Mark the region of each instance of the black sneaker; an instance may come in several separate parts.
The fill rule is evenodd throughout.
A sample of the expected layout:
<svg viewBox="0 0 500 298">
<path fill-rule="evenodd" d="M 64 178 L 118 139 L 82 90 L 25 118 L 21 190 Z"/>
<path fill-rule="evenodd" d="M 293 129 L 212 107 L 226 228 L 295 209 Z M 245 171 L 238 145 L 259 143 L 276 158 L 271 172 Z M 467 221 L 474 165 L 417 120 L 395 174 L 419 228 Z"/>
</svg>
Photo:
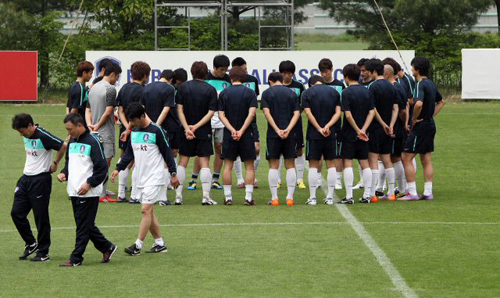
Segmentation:
<svg viewBox="0 0 500 298">
<path fill-rule="evenodd" d="M 354 204 L 354 200 L 351 198 L 345 198 L 337 203 L 341 204 Z"/>
<path fill-rule="evenodd" d="M 125 197 L 118 197 L 117 200 L 118 203 L 125 203 L 130 201 Z"/>
<path fill-rule="evenodd" d="M 245 199 L 244 205 L 247 206 L 251 206 L 256 205 L 255 201 L 253 200 L 249 201 Z"/>
<path fill-rule="evenodd" d="M 165 253 L 169 250 L 167 250 L 167 246 L 165 244 L 162 246 L 155 243 L 150 250 L 146 251 L 146 253 Z"/>
<path fill-rule="evenodd" d="M 136 256 L 140 255 L 141 249 L 137 248 L 136 244 L 135 243 L 131 246 L 126 248 L 125 249 L 124 251 L 128 254 L 132 256 Z"/>
<path fill-rule="evenodd" d="M 21 260 L 26 260 L 28 256 L 29 256 L 37 251 L 38 251 L 38 243 L 35 243 L 31 245 L 26 245 L 23 254 L 18 258 Z"/>
<path fill-rule="evenodd" d="M 168 200 L 163 201 L 165 200 L 159 201 L 159 206 L 166 206 L 171 205 L 171 202 L 167 199 Z"/>
<path fill-rule="evenodd" d="M 73 263 L 71 260 L 69 260 L 59 265 L 61 267 L 72 267 L 81 266 L 82 264 L 82 262 Z"/>
<path fill-rule="evenodd" d="M 138 199 L 132 198 L 130 198 L 129 203 L 132 204 L 140 204 L 141 203 Z"/>
<path fill-rule="evenodd" d="M 103 253 L 103 257 L 101 261 L 99 262 L 104 263 L 109 263 L 112 256 L 116 251 L 118 247 L 117 246 L 113 244 L 108 251 L 107 251 Z"/>
<path fill-rule="evenodd" d="M 224 205 L 232 205 L 233 204 L 233 200 L 231 199 L 226 200 L 224 201 Z"/>
<path fill-rule="evenodd" d="M 49 254 L 42 256 L 38 256 L 38 255 L 31 259 L 30 261 L 37 262 L 45 262 L 50 260 Z"/>
<path fill-rule="evenodd" d="M 370 203 L 371 202 L 370 198 L 360 198 L 359 201 L 361 203 Z"/>
<path fill-rule="evenodd" d="M 378 189 L 375 193 L 376 196 L 379 197 L 384 196 L 385 195 L 383 191 L 378 191 Z"/>
</svg>

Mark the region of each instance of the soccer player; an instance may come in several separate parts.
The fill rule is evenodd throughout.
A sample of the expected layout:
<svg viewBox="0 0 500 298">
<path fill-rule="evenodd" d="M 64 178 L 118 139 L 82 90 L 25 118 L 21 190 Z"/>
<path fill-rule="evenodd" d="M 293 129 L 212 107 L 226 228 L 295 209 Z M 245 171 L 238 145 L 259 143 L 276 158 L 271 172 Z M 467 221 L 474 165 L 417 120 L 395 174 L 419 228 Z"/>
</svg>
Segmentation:
<svg viewBox="0 0 500 298">
<path fill-rule="evenodd" d="M 354 179 L 353 166 L 353 159 L 357 159 L 362 169 L 363 180 L 365 184 L 363 197 L 358 201 L 361 203 L 370 203 L 370 190 L 372 175 L 368 159 L 369 153 L 368 134 L 368 130 L 374 118 L 375 113 L 372 95 L 365 87 L 359 84 L 360 69 L 358 65 L 354 64 L 348 64 L 343 69 L 344 79 L 348 86 L 342 93 L 342 108 L 344 112 L 344 118 L 340 135 L 341 141 L 341 147 L 340 154 L 344 161 L 344 181 L 346 189 L 346 197 L 338 203 L 345 204 L 354 204 L 353 195 L 353 183 Z"/>
<path fill-rule="evenodd" d="M 318 66 L 321 75 L 325 81 L 325 85 L 329 86 L 334 88 L 340 95 L 345 88 L 344 83 L 333 77 L 333 64 L 331 60 L 327 58 L 324 58 L 319 62 Z M 336 135 L 337 145 L 337 154 L 334 160 L 337 174 L 335 188 L 339 190 L 342 189 L 342 179 L 343 163 L 339 153 L 340 140 Z M 337 121 L 335 125 L 335 132 L 339 133 L 341 129 L 341 121 Z M 320 161 L 318 171 L 321 179 L 321 171 L 322 165 Z"/>
<path fill-rule="evenodd" d="M 433 200 L 432 184 L 434 172 L 431 159 L 434 148 L 434 139 L 436 132 L 436 126 L 433 118 L 440 112 L 445 103 L 441 95 L 432 81 L 428 78 L 431 65 L 429 60 L 424 57 L 416 57 L 411 61 L 413 75 L 416 77 L 417 83 L 414 96 L 415 102 L 414 111 L 412 121 L 412 128 L 404 147 L 404 151 L 403 160 L 407 182 L 407 195 L 399 200 L 407 201 L 412 200 Z M 416 188 L 416 176 L 414 167 L 412 161 L 418 153 L 424 169 L 425 188 L 422 197 L 418 196 Z"/>
<path fill-rule="evenodd" d="M 281 73 L 273 72 L 268 77 L 270 88 L 263 92 L 261 100 L 261 108 L 268 122 L 267 137 L 267 148 L 266 157 L 269 162 L 269 184 L 272 197 L 268 204 L 273 205 L 279 205 L 278 193 L 279 169 L 280 158 L 282 155 L 285 161 L 286 177 L 288 192 L 286 201 L 287 205 L 294 205 L 294 195 L 296 184 L 296 174 L 294 166 L 294 161 L 297 156 L 297 149 L 296 151 L 297 140 L 295 136 L 295 126 L 300 117 L 300 109 L 298 95 L 283 85 L 283 76 Z"/>
<path fill-rule="evenodd" d="M 307 142 L 306 151 L 306 157 L 309 162 L 310 166 L 308 177 L 310 192 L 310 196 L 306 203 L 309 205 L 316 205 L 316 193 L 318 178 L 318 169 L 322 158 L 326 161 L 328 172 L 327 178 L 328 184 L 328 192 L 325 200 L 325 204 L 332 205 L 334 204 L 333 198 L 337 174 L 335 164 L 335 159 L 337 155 L 337 127 L 336 123 L 340 121 L 341 113 L 340 103 L 341 97 L 339 92 L 325 84 L 324 78 L 316 75 L 309 79 L 310 88 L 303 93 L 302 98 L 302 106 L 309 121 L 308 122 L 306 138 Z"/>
<path fill-rule="evenodd" d="M 52 182 L 51 174 L 57 170 L 58 164 L 64 155 L 67 146 L 62 140 L 56 137 L 38 125 L 35 125 L 32 117 L 28 114 L 16 114 L 12 120 L 12 128 L 19 132 L 23 138 L 26 155 L 26 160 L 23 173 L 16 185 L 13 204 L 11 214 L 12 219 L 18 231 L 25 243 L 25 249 L 19 260 L 26 260 L 28 256 L 36 252 L 36 256 L 30 260 L 35 261 L 49 261 L 49 249 L 51 242 L 50 235 L 51 229 L 49 215 L 49 206 Z M 38 233 L 37 241 L 34 237 L 27 217 L 32 209 Z M 57 150 L 56 160 L 52 160 L 52 150 Z"/>
<path fill-rule="evenodd" d="M 220 93 L 218 105 L 219 111 L 219 116 L 225 127 L 224 132 L 222 151 L 222 157 L 224 160 L 223 184 L 225 199 L 224 205 L 232 205 L 233 201 L 231 189 L 232 185 L 232 170 L 234 162 L 238 156 L 245 163 L 245 205 L 255 205 L 253 198 L 254 181 L 255 177 L 254 166 L 254 162 L 256 155 L 252 124 L 258 106 L 256 94 L 253 90 L 244 86 L 242 82 L 246 80 L 247 74 L 245 69 L 238 66 L 232 67 L 229 75 L 231 79 L 232 86 L 228 87 Z"/>
<path fill-rule="evenodd" d="M 98 62 L 99 72 L 98 77 L 93 80 L 91 85 L 90 88 L 91 88 L 96 84 L 102 80 L 105 74 L 105 72 L 107 65 L 113 63 L 113 61 L 107 58 L 105 58 Z"/>
<path fill-rule="evenodd" d="M 388 191 L 387 195 L 389 200 L 396 200 L 394 191 L 395 183 L 395 173 L 390 155 L 392 142 L 391 137 L 394 136 L 394 128 L 398 115 L 399 108 L 396 99 L 396 90 L 394 86 L 383 77 L 384 73 L 384 66 L 381 60 L 374 58 L 366 62 L 365 66 L 371 77 L 374 81 L 367 87 L 373 96 L 375 109 L 375 120 L 371 125 L 369 135 L 369 161 L 372 172 L 372 178 L 370 192 L 371 202 L 377 202 L 379 198 L 375 195 L 379 171 L 378 159 L 381 159 L 384 165 L 388 183 Z"/>
<path fill-rule="evenodd" d="M 175 83 L 174 81 L 173 84 L 176 89 L 177 92 L 179 88 L 183 83 L 184 83 L 187 81 L 188 77 L 187 71 L 186 70 L 182 68 L 177 68 L 179 69 L 174 70 L 175 79 Z"/>
<path fill-rule="evenodd" d="M 363 58 L 359 60 L 357 64 L 360 69 L 360 75 L 359 84 L 366 87 L 371 84 L 374 80 L 368 71 L 366 67 L 366 63 L 371 59 Z"/>
<path fill-rule="evenodd" d="M 297 144 L 296 148 L 297 152 L 297 156 L 295 160 L 295 166 L 297 171 L 296 175 L 297 179 L 297 185 L 299 189 L 306 189 L 306 186 L 303 179 L 304 178 L 305 162 L 305 157 L 303 153 L 304 143 L 304 135 L 303 131 L 301 114 L 299 112 L 299 119 L 296 124 L 294 128 Z M 303 84 L 293 79 L 294 74 L 296 70 L 295 64 L 291 60 L 286 60 L 281 62 L 279 66 L 279 71 L 283 77 L 283 85 L 289 88 L 295 92 L 299 100 L 299 105 L 300 107 L 302 93 L 304 92 L 305 88 Z"/>
<path fill-rule="evenodd" d="M 114 63 L 106 66 L 105 74 L 102 80 L 93 86 L 89 93 L 89 97 L 86 112 L 87 125 L 91 132 L 97 132 L 102 139 L 104 152 L 109 167 L 112 159 L 115 155 L 115 143 L 114 110 L 116 103 L 116 90 L 114 86 L 119 79 L 122 70 L 120 66 Z M 107 191 L 107 181 L 104 186 L 103 194 L 100 200 L 102 202 L 116 202 L 117 200 L 110 197 Z"/>
<path fill-rule="evenodd" d="M 242 81 L 243 85 L 251 89 L 255 92 L 256 96 L 260 95 L 258 79 L 255 76 L 248 74 L 247 64 L 245 60 L 241 57 L 237 57 L 232 61 L 231 66 L 234 67 L 238 66 L 243 68 L 247 73 L 247 75 L 243 82 Z M 256 158 L 254 162 L 254 172 L 256 173 L 261 160 L 260 153 L 260 136 L 257 124 L 257 119 L 258 118 L 254 117 L 251 126 L 253 133 L 256 154 Z M 238 180 L 238 188 L 245 188 L 245 180 L 243 179 L 241 159 L 238 157 L 234 164 L 235 170 Z M 256 177 L 254 183 L 254 188 L 259 188 Z"/>
<path fill-rule="evenodd" d="M 77 71 L 77 80 L 72 85 L 69 90 L 67 106 L 66 114 L 73 113 L 79 113 L 85 119 L 85 111 L 88 98 L 88 93 L 89 89 L 85 85 L 92 77 L 94 66 L 89 61 L 83 61 L 78 64 Z"/>
<path fill-rule="evenodd" d="M 216 89 L 205 81 L 208 73 L 208 69 L 206 63 L 199 61 L 192 63 L 191 72 L 193 79 L 181 85 L 178 92 L 177 103 L 177 110 L 179 119 L 184 129 L 184 135 L 180 142 L 179 155 L 178 177 L 180 184 L 177 190 L 175 205 L 183 205 L 182 189 L 185 179 L 186 170 L 190 157 L 198 156 L 201 168 L 200 173 L 200 178 L 203 192 L 202 205 L 215 205 L 218 203 L 210 198 L 211 180 L 212 177 L 209 165 L 210 156 L 213 155 L 211 120 L 217 108 L 217 93 Z"/>
<path fill-rule="evenodd" d="M 117 250 L 117 246 L 107 240 L 95 225 L 95 221 L 97 213 L 99 201 L 99 197 L 102 193 L 104 188 L 103 184 L 108 174 L 108 167 L 101 143 L 98 137 L 85 128 L 83 119 L 79 114 L 73 113 L 69 113 L 64 119 L 65 126 L 71 139 L 69 141 L 65 167 L 57 177 L 60 182 L 67 181 L 67 191 L 72 203 L 76 227 L 76 241 L 75 248 L 70 256 L 69 260 L 59 265 L 64 267 L 79 266 L 83 263 L 83 255 L 89 241 L 92 241 L 97 250 L 103 253 L 103 257 L 100 263 L 109 263 L 112 256 Z"/>
<path fill-rule="evenodd" d="M 167 252 L 167 247 L 160 233 L 160 225 L 154 211 L 154 205 L 158 200 L 163 200 L 166 190 L 166 182 L 164 178 L 164 168 L 166 163 L 171 176 L 171 182 L 175 189 L 179 183 L 176 176 L 176 166 L 167 139 L 165 132 L 160 126 L 152 122 L 146 115 L 145 108 L 139 103 L 131 103 L 126 110 L 127 118 L 132 124 L 134 128 L 129 139 L 129 144 L 124 155 L 111 176 L 112 183 L 120 172 L 127 168 L 128 164 L 135 160 L 135 171 L 137 171 L 137 193 L 142 205 L 142 217 L 137 240 L 132 246 L 125 248 L 126 253 L 133 256 L 140 254 L 147 233 L 150 231 L 155 241 L 148 253 L 162 253 Z"/>
<path fill-rule="evenodd" d="M 150 71 L 151 70 L 148 64 L 143 62 L 136 62 L 131 65 L 132 82 L 124 84 L 118 93 L 117 100 L 119 118 L 121 123 L 120 128 L 119 148 L 121 149 L 120 159 L 126 151 L 131 130 L 128 120 L 125 114 L 127 107 L 132 103 L 136 102 L 141 103 L 144 87 L 148 80 Z M 118 202 L 122 202 L 139 203 L 139 202 L 135 196 L 136 179 L 135 174 L 132 174 L 132 193 L 129 201 L 127 199 L 125 193 L 129 173 L 133 163 L 129 163 L 131 164 L 119 174 L 118 197 Z"/>
</svg>

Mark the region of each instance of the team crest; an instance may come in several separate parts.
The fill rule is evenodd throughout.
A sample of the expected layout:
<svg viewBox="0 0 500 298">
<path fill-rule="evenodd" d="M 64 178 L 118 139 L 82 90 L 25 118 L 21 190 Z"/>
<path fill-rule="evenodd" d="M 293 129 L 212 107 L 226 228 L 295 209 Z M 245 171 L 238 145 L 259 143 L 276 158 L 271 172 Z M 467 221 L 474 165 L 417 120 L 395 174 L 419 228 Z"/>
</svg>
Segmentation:
<svg viewBox="0 0 500 298">
<path fill-rule="evenodd" d="M 38 141 L 34 140 L 32 142 L 32 146 L 35 150 L 37 147 L 37 142 Z"/>
<path fill-rule="evenodd" d="M 85 146 L 83 145 L 81 146 L 80 147 L 80 153 L 84 153 L 85 151 Z"/>
<path fill-rule="evenodd" d="M 149 135 L 148 134 L 144 134 L 143 139 L 146 143 L 149 139 Z"/>
</svg>

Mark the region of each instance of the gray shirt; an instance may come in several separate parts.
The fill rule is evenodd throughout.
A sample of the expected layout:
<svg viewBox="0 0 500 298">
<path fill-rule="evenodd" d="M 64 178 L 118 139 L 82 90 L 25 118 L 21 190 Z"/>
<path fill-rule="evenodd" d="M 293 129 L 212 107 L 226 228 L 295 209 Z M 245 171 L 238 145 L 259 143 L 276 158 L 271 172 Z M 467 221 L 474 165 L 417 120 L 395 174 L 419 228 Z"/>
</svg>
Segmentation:
<svg viewBox="0 0 500 298">
<path fill-rule="evenodd" d="M 89 93 L 88 100 L 88 106 L 90 107 L 92 116 L 92 125 L 96 125 L 99 121 L 105 112 L 106 108 L 109 106 L 116 107 L 116 91 L 115 87 L 103 79 L 92 87 Z M 103 140 L 104 143 L 112 142 L 113 144 L 115 141 L 115 137 L 114 116 L 112 115 L 106 120 L 105 124 L 100 127 L 98 131 Z"/>
</svg>

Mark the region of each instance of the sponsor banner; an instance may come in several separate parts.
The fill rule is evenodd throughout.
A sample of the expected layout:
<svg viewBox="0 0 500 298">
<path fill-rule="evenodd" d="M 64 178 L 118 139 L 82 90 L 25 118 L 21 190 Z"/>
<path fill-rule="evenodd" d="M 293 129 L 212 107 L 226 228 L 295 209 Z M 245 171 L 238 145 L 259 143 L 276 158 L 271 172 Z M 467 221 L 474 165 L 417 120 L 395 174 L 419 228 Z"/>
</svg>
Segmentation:
<svg viewBox="0 0 500 298">
<path fill-rule="evenodd" d="M 500 84 L 495 83 L 495 78 L 500 67 L 500 49 L 462 49 L 462 99 L 467 100 L 500 100 Z"/>
</svg>

